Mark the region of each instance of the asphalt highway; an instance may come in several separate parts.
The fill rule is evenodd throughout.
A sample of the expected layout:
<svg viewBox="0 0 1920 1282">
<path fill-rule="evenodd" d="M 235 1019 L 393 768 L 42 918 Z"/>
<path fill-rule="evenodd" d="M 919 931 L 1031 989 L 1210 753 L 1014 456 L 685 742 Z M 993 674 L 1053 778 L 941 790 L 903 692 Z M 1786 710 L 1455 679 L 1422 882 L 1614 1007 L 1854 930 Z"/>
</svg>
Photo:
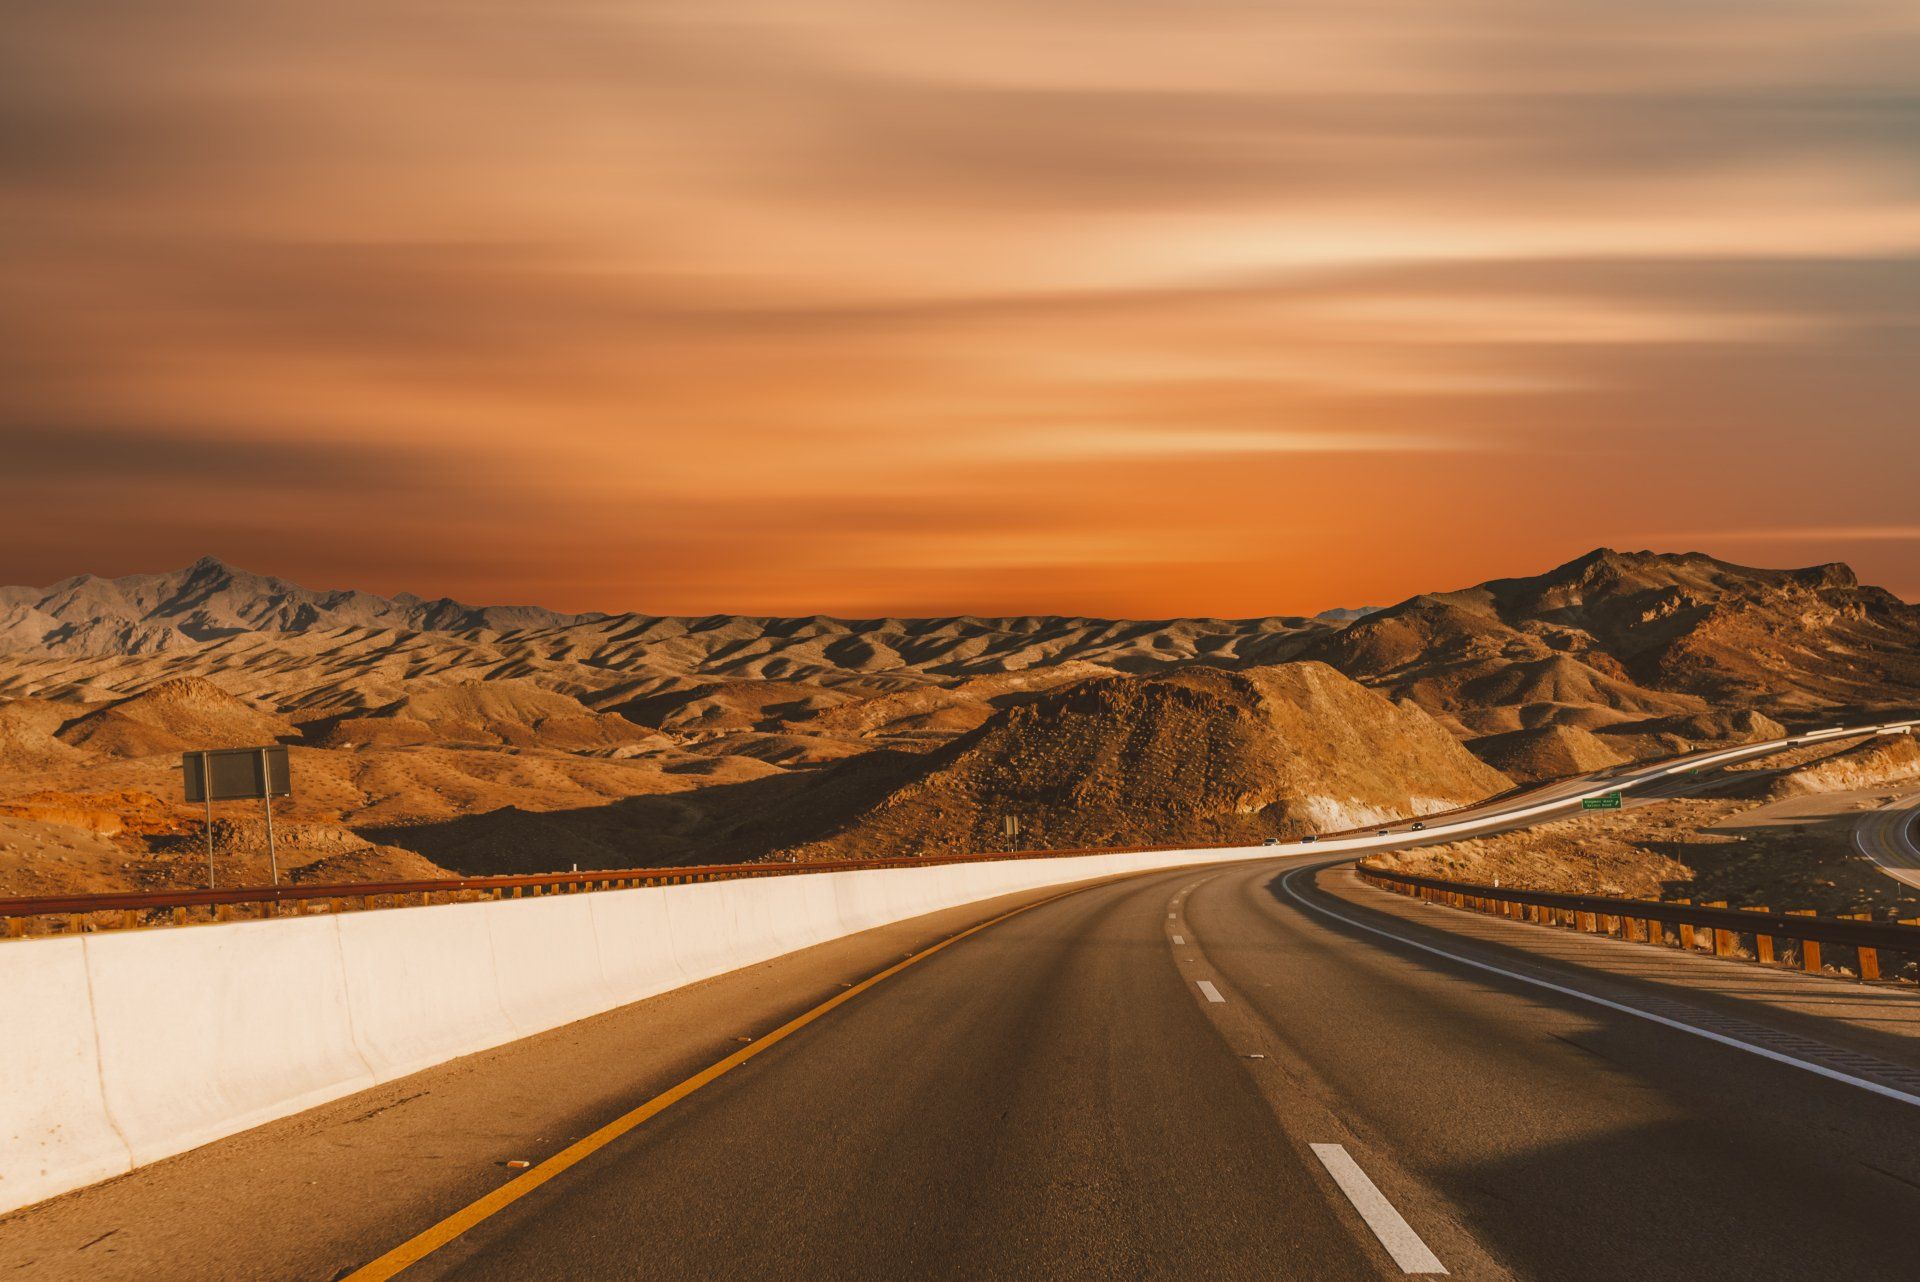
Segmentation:
<svg viewBox="0 0 1920 1282">
<path fill-rule="evenodd" d="M 1396 942 L 1422 939 L 1469 958 L 1471 947 L 1323 893 L 1310 863 L 1291 861 L 1126 879 L 1047 902 L 923 960 L 684 1098 L 414 1264 L 406 1277 L 967 1278 L 1371 1278 L 1416 1271 L 1524 1278 L 1916 1277 L 1912 1224 L 1920 1221 L 1920 1095 L 1893 1099 Z"/>
<path fill-rule="evenodd" d="M 1886 1064 L 1878 1086 L 1739 1044 L 1682 1009 L 1650 1017 L 1600 977 L 1539 982 L 1474 944 L 1324 892 L 1316 875 L 1344 854 L 1294 846 L 1272 860 L 1130 877 L 1048 899 L 901 966 L 848 1001 L 833 1001 L 635 1110 L 497 1194 L 413 1235 L 353 1276 L 798 1278 L 1352 1278 L 1444 1273 L 1470 1277 L 1775 1276 L 1916 1277 L 1910 1226 L 1920 1215 L 1920 1071 Z M 1503 829 L 1571 810 L 1599 787 L 1668 787 L 1692 767 L 1667 763 L 1576 779 L 1389 834 L 1398 844 Z M 1715 765 L 1779 749 L 1769 744 L 1706 759 Z"/>
<path fill-rule="evenodd" d="M 1861 816 L 1855 826 L 1853 837 L 1856 848 L 1889 876 L 1920 889 L 1920 792 L 1898 799 Z"/>
<path fill-rule="evenodd" d="M 1672 763 L 1613 769 L 1410 825 L 1274 849 L 1272 858 L 1136 875 L 871 931 L 445 1066 L 0 1220 L 0 1271 L 35 1277 L 596 1278 L 1190 1278 L 1335 1279 L 1437 1274 L 1477 1278 L 1920 1278 L 1920 1050 L 1906 996 L 1875 994 L 1903 1010 L 1850 1040 L 1815 1015 L 1769 1029 L 1730 1018 L 1689 976 L 1727 963 L 1674 957 L 1663 987 L 1539 947 L 1566 934 L 1500 922 L 1486 939 L 1445 925 L 1451 914 L 1358 885 L 1342 866 L 1355 852 L 1512 828 L 1566 814 L 1595 792 L 1701 781 Z M 1778 750 L 1777 742 L 1710 756 L 1705 767 Z"/>
</svg>

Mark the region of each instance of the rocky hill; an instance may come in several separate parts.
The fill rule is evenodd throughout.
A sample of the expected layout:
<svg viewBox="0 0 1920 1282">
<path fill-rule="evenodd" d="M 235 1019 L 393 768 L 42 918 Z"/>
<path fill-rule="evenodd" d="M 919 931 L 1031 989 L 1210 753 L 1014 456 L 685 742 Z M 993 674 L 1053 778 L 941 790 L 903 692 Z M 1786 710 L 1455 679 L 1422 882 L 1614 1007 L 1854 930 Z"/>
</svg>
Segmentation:
<svg viewBox="0 0 1920 1282">
<path fill-rule="evenodd" d="M 142 757 L 198 749 L 247 747 L 275 743 L 296 733 L 291 723 L 229 694 L 217 685 L 200 678 L 176 678 L 73 719 L 57 730 L 56 738 L 72 747 L 111 757 Z"/>
<path fill-rule="evenodd" d="M 878 771 L 862 761 L 843 768 L 843 786 L 809 797 L 771 821 L 820 834 L 791 852 L 804 857 L 857 857 L 994 848 L 1005 815 L 1019 818 L 1023 847 L 1064 848 L 1138 843 L 1245 842 L 1355 826 L 1446 809 L 1505 790 L 1511 781 L 1467 753 L 1443 727 L 1417 708 L 1396 705 L 1318 663 L 1228 670 L 1199 666 L 1155 676 L 1116 676 L 1086 681 L 996 713 L 984 726 L 909 766 Z"/>
<path fill-rule="evenodd" d="M 1467 746 L 1480 759 L 1519 782 L 1537 782 L 1605 769 L 1626 763 L 1631 758 L 1599 736 L 1576 725 L 1555 724 L 1485 736 L 1469 741 Z"/>
<path fill-rule="evenodd" d="M 1800 719 L 1820 710 L 1920 704 L 1920 610 L 1877 588 L 1861 586 L 1845 565 L 1773 571 L 1736 565 L 1699 554 L 1671 555 L 1601 549 L 1539 576 L 1496 580 L 1458 591 L 1417 596 L 1310 643 L 1303 651 L 1370 685 L 1410 698 L 1471 734 L 1493 734 L 1553 723 L 1595 729 L 1741 709 Z"/>
</svg>

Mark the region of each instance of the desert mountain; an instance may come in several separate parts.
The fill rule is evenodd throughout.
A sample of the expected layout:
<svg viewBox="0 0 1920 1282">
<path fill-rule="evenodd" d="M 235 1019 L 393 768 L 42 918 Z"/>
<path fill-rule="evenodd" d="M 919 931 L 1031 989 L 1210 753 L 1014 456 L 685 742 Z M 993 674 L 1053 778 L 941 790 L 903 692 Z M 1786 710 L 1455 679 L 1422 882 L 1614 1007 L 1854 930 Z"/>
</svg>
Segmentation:
<svg viewBox="0 0 1920 1282">
<path fill-rule="evenodd" d="M 527 612 L 472 607 L 414 610 L 405 598 L 354 598 L 359 606 L 288 619 L 275 604 L 299 588 L 221 568 L 206 573 L 222 582 L 279 585 L 261 595 L 225 597 L 218 612 L 140 613 L 141 622 L 126 622 L 105 589 L 121 580 L 77 580 L 106 603 L 83 607 L 64 589 L 0 589 L 0 612 L 13 600 L 16 619 L 73 615 L 54 629 L 0 625 L 0 696 L 101 702 L 134 694 L 161 681 L 187 675 L 214 678 L 234 693 L 272 705 L 301 722 L 375 714 L 412 690 L 440 682 L 522 678 L 640 724 L 690 733 L 772 728 L 853 699 L 1079 663 L 1113 671 L 1156 671 L 1196 661 L 1232 666 L 1280 662 L 1335 624 L 1296 617 L 1135 621 L 1056 617 L 877 619 L 617 616 L 551 616 L 508 627 Z M 94 622 L 80 621 L 90 607 L 107 612 Z M 187 631 L 175 624 L 187 615 L 196 620 Z"/>
<path fill-rule="evenodd" d="M 1230 671 L 1201 665 L 1153 676 L 1115 676 L 1084 681 L 999 712 L 977 730 L 912 763 L 857 760 L 834 768 L 838 777 L 769 819 L 774 826 L 819 834 L 792 853 L 859 857 L 987 849 L 999 844 L 1003 816 L 1019 817 L 1023 846 L 1065 848 L 1133 843 L 1249 842 L 1432 812 L 1501 792 L 1511 782 L 1473 757 L 1439 724 L 1416 707 L 1398 706 L 1321 664 L 1302 663 Z"/>
<path fill-rule="evenodd" d="M 1409 813 L 1482 795 L 1512 778 L 1542 778 L 1707 743 L 1764 737 L 1857 710 L 1920 707 L 1920 612 L 1836 567 L 1758 571 L 1702 557 L 1600 551 L 1543 574 L 1414 598 L 1387 609 L 1251 619 L 913 618 L 591 615 L 307 589 L 208 560 L 174 573 L 0 590 L 0 806 L 33 831 L 12 855 L 0 847 L 0 884 L 42 885 L 42 828 L 84 828 L 86 859 L 124 854 L 132 885 L 165 885 L 177 850 L 192 852 L 200 817 L 180 804 L 175 753 L 193 747 L 292 742 L 297 783 L 284 818 L 318 869 L 404 870 L 421 856 L 463 872 L 626 866 L 815 853 L 879 854 L 998 846 L 1001 815 L 1019 814 L 1024 844 L 1243 841 Z M 235 859 L 252 858 L 249 834 L 234 828 Z"/>
<path fill-rule="evenodd" d="M 44 588 L 0 587 L 0 650 L 38 649 L 63 655 L 138 654 L 171 649 L 241 632 L 304 632 L 346 627 L 392 628 L 413 631 L 494 631 L 568 624 L 579 618 L 535 607 L 473 607 L 447 599 L 428 601 L 409 595 L 387 598 L 360 591 L 313 591 L 277 578 L 248 573 L 207 557 L 180 571 L 106 578 L 85 574 Z"/>
<path fill-rule="evenodd" d="M 1754 569 L 1695 554 L 1622 553 L 1603 548 L 1539 576 L 1492 581 L 1459 591 L 1417 596 L 1312 642 L 1304 651 L 1366 683 L 1414 700 L 1471 734 L 1492 734 L 1545 725 L 1572 725 L 1589 729 L 1696 716 L 1718 709 L 1753 709 L 1794 718 L 1821 709 L 1920 702 L 1920 610 L 1881 589 L 1861 586 L 1847 566 L 1828 565 L 1796 570 Z"/>
</svg>

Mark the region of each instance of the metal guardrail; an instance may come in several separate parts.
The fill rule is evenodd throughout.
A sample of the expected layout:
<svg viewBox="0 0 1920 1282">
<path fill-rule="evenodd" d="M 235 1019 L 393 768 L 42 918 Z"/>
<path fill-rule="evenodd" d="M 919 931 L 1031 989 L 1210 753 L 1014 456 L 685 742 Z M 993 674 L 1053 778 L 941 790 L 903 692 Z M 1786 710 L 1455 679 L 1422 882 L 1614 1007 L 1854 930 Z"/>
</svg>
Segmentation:
<svg viewBox="0 0 1920 1282">
<path fill-rule="evenodd" d="M 1124 853 L 1246 848 L 1249 841 L 1139 845 L 857 859 L 590 870 L 553 873 L 426 879 L 409 881 L 294 884 L 206 890 L 178 890 L 0 898 L 0 935 L 19 938 L 33 920 L 62 919 L 84 930 L 187 924 L 191 921 L 233 921 L 237 910 L 252 909 L 267 917 L 308 912 L 315 902 L 326 912 L 470 900 L 660 886 L 756 877 Z M 1419 817 L 1421 822 L 1433 822 L 1486 807 L 1527 789 L 1518 787 L 1505 794 Z M 1323 842 L 1374 832 L 1372 825 L 1317 835 Z M 1412 820 L 1394 820 L 1391 826 L 1404 829 Z"/>
<path fill-rule="evenodd" d="M 1669 944 L 1667 926 L 1673 926 L 1674 944 L 1684 950 L 1709 951 L 1720 957 L 1739 957 L 1742 937 L 1753 939 L 1752 959 L 1769 965 L 1787 962 L 1778 945 L 1783 941 L 1794 945 L 1799 966 L 1810 974 L 1826 973 L 1821 945 L 1852 949 L 1856 954 L 1858 979 L 1881 979 L 1880 952 L 1903 954 L 1920 963 L 1920 918 L 1885 923 L 1861 914 L 1850 917 L 1818 917 L 1810 911 L 1775 912 L 1767 908 L 1732 908 L 1723 903 L 1693 904 L 1682 901 L 1653 901 L 1536 891 L 1453 881 L 1386 870 L 1361 863 L 1355 865 L 1359 877 L 1383 889 L 1466 910 L 1659 945 Z"/>
<path fill-rule="evenodd" d="M 68 925 L 86 930 L 186 924 L 194 920 L 233 920 L 240 909 L 258 910 L 254 915 L 266 917 L 306 913 L 317 903 L 321 912 L 584 892 L 776 876 L 1154 851 L 1245 848 L 1246 841 L 1168 845 L 1035 850 L 997 853 L 615 869 L 380 882 L 358 882 L 0 898 L 0 919 L 9 938 L 24 935 L 29 921 L 68 918 Z"/>
<path fill-rule="evenodd" d="M 1096 853 L 1088 851 L 1045 851 L 992 856 L 936 856 L 862 860 L 692 866 L 374 882 L 337 883 L 181 891 L 134 892 L 0 899 L 0 914 L 11 937 L 24 934 L 27 921 L 50 917 L 85 918 L 81 929 L 102 927 L 91 919 L 98 914 L 119 914 L 118 920 L 107 924 L 130 928 L 148 925 L 187 924 L 190 919 L 234 920 L 237 908 L 259 909 L 261 917 L 303 913 L 318 902 L 324 912 L 489 898 L 497 899 L 873 868 L 914 867 L 989 859 Z"/>
</svg>

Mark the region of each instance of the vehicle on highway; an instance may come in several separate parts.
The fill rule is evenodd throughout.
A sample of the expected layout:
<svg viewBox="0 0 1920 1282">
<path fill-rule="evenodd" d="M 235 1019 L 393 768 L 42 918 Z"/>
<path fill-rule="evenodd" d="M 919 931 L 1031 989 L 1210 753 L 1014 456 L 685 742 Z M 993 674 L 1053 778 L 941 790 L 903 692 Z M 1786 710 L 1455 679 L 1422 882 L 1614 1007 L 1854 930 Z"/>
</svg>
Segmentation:
<svg viewBox="0 0 1920 1282">
<path fill-rule="evenodd" d="M 1299 839 L 1302 844 L 1312 844 L 1318 840 L 1318 834 L 1308 834 Z"/>
<path fill-rule="evenodd" d="M 1415 822 L 1410 825 L 1410 831 L 1421 831 L 1425 829 L 1426 825 L 1422 822 Z"/>
<path fill-rule="evenodd" d="M 1262 843 L 1263 846 L 1276 846 L 1281 844 L 1280 839 L 1271 837 L 1266 839 Z"/>
<path fill-rule="evenodd" d="M 1382 836 L 1387 836 L 1392 835 L 1392 830 L 1387 828 L 1378 829 L 1377 835 Z"/>
</svg>

